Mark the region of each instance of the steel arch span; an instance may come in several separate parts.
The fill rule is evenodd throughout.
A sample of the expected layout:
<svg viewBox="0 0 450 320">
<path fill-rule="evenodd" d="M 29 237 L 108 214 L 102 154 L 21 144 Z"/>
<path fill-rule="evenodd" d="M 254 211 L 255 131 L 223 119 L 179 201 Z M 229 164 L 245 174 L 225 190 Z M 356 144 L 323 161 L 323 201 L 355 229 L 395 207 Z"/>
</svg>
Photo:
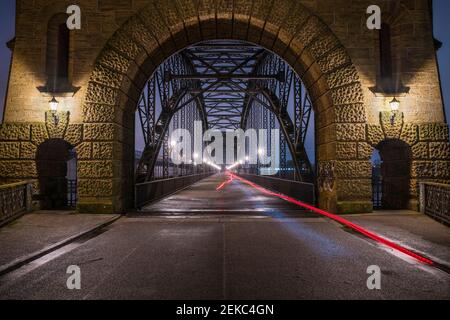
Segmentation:
<svg viewBox="0 0 450 320">
<path fill-rule="evenodd" d="M 258 46 L 238 41 L 205 41 L 188 48 L 166 60 L 157 70 L 149 80 L 139 100 L 138 107 L 140 123 L 145 143 L 145 148 L 137 169 L 137 183 L 147 182 L 155 179 L 155 165 L 163 147 L 167 148 L 168 137 L 171 121 L 175 128 L 189 128 L 192 134 L 193 124 L 184 120 L 194 120 L 184 117 L 184 108 L 194 104 L 198 113 L 194 112 L 194 118 L 202 121 L 204 130 L 209 129 L 220 131 L 235 130 L 239 128 L 246 129 L 250 125 L 255 129 L 269 129 L 269 142 L 271 138 L 272 129 L 281 128 L 283 140 L 289 149 L 295 172 L 294 179 L 305 182 L 313 182 L 313 169 L 305 149 L 306 137 L 312 111 L 310 99 L 298 75 L 279 57 Z M 268 114 L 258 123 L 248 121 L 255 104 L 263 106 Z M 288 154 L 283 152 L 281 171 L 286 171 Z M 167 152 L 163 152 L 163 163 L 170 161 Z M 160 178 L 166 178 L 170 176 L 167 170 Z M 181 113 L 181 124 L 175 115 Z M 290 111 L 289 104 L 293 107 Z"/>
</svg>

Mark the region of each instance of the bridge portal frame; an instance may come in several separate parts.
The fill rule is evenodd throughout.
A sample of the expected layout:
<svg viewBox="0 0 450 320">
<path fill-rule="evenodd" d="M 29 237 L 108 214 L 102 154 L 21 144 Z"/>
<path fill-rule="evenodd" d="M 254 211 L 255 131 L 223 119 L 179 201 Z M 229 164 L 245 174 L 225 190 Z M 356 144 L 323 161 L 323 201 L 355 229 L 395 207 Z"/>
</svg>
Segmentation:
<svg viewBox="0 0 450 320">
<path fill-rule="evenodd" d="M 39 0 L 31 4 L 24 0 L 18 0 L 17 29 L 4 123 L 0 129 L 0 177 L 4 183 L 28 179 L 34 182 L 38 191 L 35 155 L 36 148 L 47 139 L 62 138 L 76 147 L 79 158 L 78 174 L 79 212 L 124 212 L 133 205 L 134 167 L 134 113 L 141 91 L 149 77 L 164 60 L 188 46 L 208 40 L 233 39 L 254 43 L 282 57 L 302 79 L 310 94 L 316 117 L 318 198 L 320 207 L 337 213 L 372 212 L 371 191 L 371 157 L 375 146 L 384 139 L 399 138 L 410 145 L 414 152 L 411 173 L 411 208 L 417 204 L 417 181 L 422 180 L 450 182 L 450 153 L 448 127 L 444 117 L 432 32 L 431 9 L 427 0 L 416 1 L 413 6 L 397 1 L 391 8 L 379 1 L 387 21 L 392 24 L 397 36 L 393 51 L 399 60 L 407 49 L 416 59 L 398 71 L 411 90 L 403 100 L 412 110 L 404 108 L 393 125 L 388 107 L 389 95 L 375 96 L 369 89 L 377 86 L 377 54 L 378 35 L 364 30 L 365 10 L 350 16 L 335 5 L 324 4 L 319 0 L 305 2 L 289 0 L 193 1 L 135 1 L 134 5 L 104 1 L 93 7 L 88 0 L 79 1 L 83 14 L 91 23 L 75 34 L 71 65 L 79 65 L 79 73 L 71 72 L 75 87 L 82 88 L 71 96 L 61 96 L 62 108 L 57 125 L 44 119 L 49 98 L 36 90 L 36 84 L 45 84 L 45 52 L 41 44 L 46 42 L 46 29 L 41 27 L 54 15 L 66 10 L 66 1 Z M 431 100 L 425 102 L 419 89 L 427 85 Z M 365 8 L 374 1 L 358 0 L 358 7 Z M 339 21 L 348 21 L 353 27 L 336 25 Z M 417 26 L 407 19 L 412 16 L 419 19 Z M 363 30 L 357 37 L 345 32 Z M 421 34 L 412 38 L 410 28 Z M 95 21 L 109 27 L 97 28 Z"/>
</svg>

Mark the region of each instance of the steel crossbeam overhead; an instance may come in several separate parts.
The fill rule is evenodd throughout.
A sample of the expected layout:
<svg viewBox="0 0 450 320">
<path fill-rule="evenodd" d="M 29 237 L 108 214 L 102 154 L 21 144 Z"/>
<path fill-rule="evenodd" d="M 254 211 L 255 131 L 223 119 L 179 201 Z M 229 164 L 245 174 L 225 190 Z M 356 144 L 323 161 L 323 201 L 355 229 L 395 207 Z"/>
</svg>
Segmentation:
<svg viewBox="0 0 450 320">
<path fill-rule="evenodd" d="M 271 75 L 270 74 L 266 75 L 255 75 L 225 74 L 218 73 L 214 74 L 208 74 L 200 75 L 202 74 L 186 75 L 170 75 L 166 81 L 170 81 L 174 79 L 193 80 L 208 80 L 212 79 L 227 80 L 233 79 L 248 80 L 267 80 L 274 79 L 278 81 L 284 81 L 284 74 L 280 73 Z"/>
<path fill-rule="evenodd" d="M 202 96 L 208 115 L 208 120 L 212 129 L 221 130 L 233 130 L 240 127 L 240 115 L 242 114 L 245 97 L 249 88 L 248 83 L 253 80 L 272 78 L 282 78 L 281 74 L 261 75 L 257 75 L 253 74 L 258 64 L 267 53 L 265 50 L 257 46 L 236 41 L 213 41 L 199 44 L 183 51 L 183 55 L 189 59 L 194 67 L 194 73 L 188 74 L 170 74 L 167 80 L 194 80 L 200 82 L 199 89 L 190 91 L 193 96 Z"/>
</svg>

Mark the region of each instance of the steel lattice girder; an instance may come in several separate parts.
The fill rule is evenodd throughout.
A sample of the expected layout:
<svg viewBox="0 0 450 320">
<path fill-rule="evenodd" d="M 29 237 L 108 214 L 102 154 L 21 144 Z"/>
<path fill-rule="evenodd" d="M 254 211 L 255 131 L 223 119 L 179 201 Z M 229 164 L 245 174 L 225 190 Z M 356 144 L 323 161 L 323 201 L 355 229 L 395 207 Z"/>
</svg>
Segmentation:
<svg viewBox="0 0 450 320">
<path fill-rule="evenodd" d="M 181 55 L 174 55 L 160 66 L 148 82 L 145 91 L 150 93 L 143 93 L 138 106 L 138 110 L 141 121 L 142 131 L 144 135 L 145 148 L 137 170 L 136 177 L 137 182 L 144 182 L 149 181 L 153 178 L 155 165 L 163 147 L 163 169 L 165 178 L 168 174 L 168 163 L 169 159 L 167 142 L 170 124 L 174 115 L 178 112 L 177 107 L 181 104 L 188 105 L 194 103 L 196 106 L 202 120 L 204 129 L 208 128 L 206 111 L 200 97 L 192 97 L 189 93 L 190 88 L 198 88 L 198 81 L 187 81 L 181 79 L 166 81 L 166 75 L 170 73 L 180 74 L 193 73 L 194 71 L 193 67 L 187 59 Z M 160 114 L 158 120 L 155 122 L 157 110 L 156 104 L 159 104 Z"/>
<path fill-rule="evenodd" d="M 247 125 L 247 118 L 255 102 L 261 104 L 274 113 L 277 117 L 286 142 L 292 155 L 296 173 L 296 177 L 301 181 L 309 182 L 313 182 L 313 169 L 305 149 L 305 143 L 312 111 L 312 105 L 300 79 L 287 64 L 274 54 L 270 54 L 265 56 L 263 60 L 257 69 L 257 73 L 269 74 L 280 73 L 284 73 L 285 77 L 284 81 L 278 81 L 274 79 L 258 80 L 251 83 L 250 86 L 258 93 L 247 92 L 246 107 L 244 110 L 241 125 L 244 129 Z M 293 122 L 288 109 L 291 93 L 294 93 L 294 120 Z"/>
<path fill-rule="evenodd" d="M 182 53 L 191 61 L 194 66 L 194 74 L 177 75 L 170 75 L 174 78 L 183 79 L 194 79 L 200 81 L 199 92 L 194 93 L 202 95 L 208 115 L 208 120 L 212 129 L 225 130 L 230 129 L 234 130 L 240 128 L 240 120 L 243 109 L 244 102 L 250 80 L 265 77 L 260 75 L 254 75 L 254 71 L 259 62 L 266 51 L 260 47 L 236 41 L 214 41 L 200 44 L 187 49 Z"/>
<path fill-rule="evenodd" d="M 169 128 L 169 124 L 175 114 L 189 105 L 196 104 L 205 129 L 227 130 L 247 127 L 248 116 L 255 103 L 267 109 L 277 117 L 287 145 L 293 156 L 297 177 L 304 181 L 312 181 L 312 169 L 304 147 L 312 110 L 312 106 L 300 79 L 282 59 L 257 46 L 236 41 L 212 41 L 193 46 L 170 58 L 159 67 L 147 86 L 147 93 L 142 95 L 138 108 L 146 145 L 138 170 L 138 181 L 147 181 L 152 179 L 153 169 Z M 257 121 L 259 127 L 263 126 L 272 128 L 274 120 L 266 117 Z M 292 92 L 294 96 L 294 121 L 291 117 L 288 108 Z M 159 101 L 161 112 L 159 118 L 156 122 L 156 105 Z M 155 97 L 159 92 L 159 100 Z"/>
</svg>

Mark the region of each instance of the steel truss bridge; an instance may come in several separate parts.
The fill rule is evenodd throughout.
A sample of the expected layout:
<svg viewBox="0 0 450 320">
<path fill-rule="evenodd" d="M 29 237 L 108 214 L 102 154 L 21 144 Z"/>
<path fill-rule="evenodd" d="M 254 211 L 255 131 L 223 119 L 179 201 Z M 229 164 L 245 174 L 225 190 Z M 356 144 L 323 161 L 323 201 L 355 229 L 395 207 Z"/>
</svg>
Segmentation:
<svg viewBox="0 0 450 320">
<path fill-rule="evenodd" d="M 212 41 L 202 43 L 188 48 L 173 56 L 160 65 L 148 81 L 142 93 L 137 109 L 145 143 L 145 148 L 137 168 L 136 181 L 141 185 L 172 178 L 208 173 L 208 166 L 191 163 L 175 166 L 170 159 L 170 134 L 178 128 L 186 129 L 193 133 L 195 121 L 202 121 L 204 131 L 211 129 L 225 132 L 229 130 L 244 129 L 268 129 L 268 139 L 270 143 L 273 129 L 280 129 L 280 169 L 277 177 L 308 183 L 314 183 L 314 171 L 305 148 L 308 130 L 313 111 L 311 101 L 299 76 L 278 56 L 258 46 L 238 41 Z M 260 174 L 261 165 L 245 165 L 246 174 Z"/>
</svg>

